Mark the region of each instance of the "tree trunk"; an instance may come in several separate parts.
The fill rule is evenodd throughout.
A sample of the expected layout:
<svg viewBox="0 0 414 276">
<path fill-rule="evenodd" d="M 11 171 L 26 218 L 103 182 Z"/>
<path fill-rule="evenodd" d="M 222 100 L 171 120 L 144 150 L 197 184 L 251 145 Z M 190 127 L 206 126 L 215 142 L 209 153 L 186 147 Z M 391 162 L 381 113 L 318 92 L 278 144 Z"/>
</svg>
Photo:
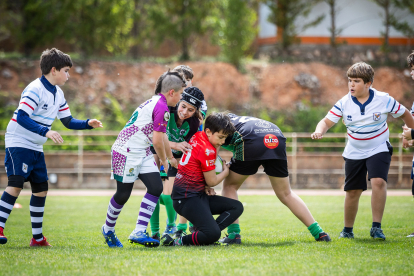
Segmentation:
<svg viewBox="0 0 414 276">
<path fill-rule="evenodd" d="M 335 16 L 335 0 L 330 0 L 328 3 L 330 7 L 331 21 L 331 33 L 330 44 L 333 50 L 336 50 L 337 45 L 336 42 L 336 33 Z"/>
<path fill-rule="evenodd" d="M 389 0 L 386 0 L 385 3 L 384 7 L 385 13 L 385 26 L 384 43 L 384 51 L 387 52 L 388 52 L 389 44 L 389 32 L 390 22 L 389 7 L 390 5 Z"/>
<path fill-rule="evenodd" d="M 137 59 L 139 54 L 138 43 L 137 44 L 138 36 L 138 25 L 139 23 L 135 15 L 134 18 L 133 27 L 131 31 L 133 40 L 133 44 L 131 48 L 131 54 L 133 59 Z M 134 3 L 135 8 L 134 9 L 135 13 L 139 12 L 138 11 L 139 0 L 135 0 Z"/>
<path fill-rule="evenodd" d="M 185 61 L 189 60 L 189 54 L 188 35 L 185 30 L 186 24 L 187 23 L 184 19 L 182 22 L 181 28 L 181 32 L 182 38 L 181 37 L 182 47 L 182 54 L 180 58 L 181 61 Z M 182 15 L 184 16 L 186 12 L 186 7 L 183 3 L 182 8 Z"/>
</svg>

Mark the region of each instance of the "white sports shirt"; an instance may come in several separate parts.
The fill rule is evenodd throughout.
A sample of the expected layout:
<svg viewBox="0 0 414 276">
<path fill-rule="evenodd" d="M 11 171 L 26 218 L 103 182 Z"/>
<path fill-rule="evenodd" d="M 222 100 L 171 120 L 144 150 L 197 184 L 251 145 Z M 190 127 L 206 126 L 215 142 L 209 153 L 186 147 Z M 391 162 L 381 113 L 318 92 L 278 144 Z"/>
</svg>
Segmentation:
<svg viewBox="0 0 414 276">
<path fill-rule="evenodd" d="M 5 138 L 5 142 L 6 148 L 11 147 L 20 147 L 42 152 L 43 152 L 43 145 L 47 140 L 47 138 L 26 129 L 17 123 L 17 114 L 20 109 L 24 110 L 30 117 L 35 122 L 50 129 L 53 122 L 57 116 L 59 119 L 71 116 L 68 104 L 65 99 L 63 91 L 56 85 L 57 90 L 55 94 L 49 91 L 43 84 L 40 79 L 36 79 L 27 86 L 22 93 L 19 105 L 7 127 Z"/>
<path fill-rule="evenodd" d="M 336 124 L 342 118 L 345 125 L 347 127 L 348 141 L 343 153 L 344 158 L 358 160 L 367 158 L 381 152 L 387 152 L 388 148 L 386 142 L 389 141 L 389 132 L 386 120 L 389 112 L 395 118 L 400 117 L 404 113 L 406 108 L 387 93 L 381 92 L 371 88 L 369 92 L 370 96 L 366 102 L 362 104 L 354 97 L 349 93 L 337 102 L 325 117 Z"/>
<path fill-rule="evenodd" d="M 410 111 L 411 115 L 414 116 L 414 102 L 413 104 Z M 414 161 L 414 155 L 413 157 L 413 163 Z"/>
</svg>

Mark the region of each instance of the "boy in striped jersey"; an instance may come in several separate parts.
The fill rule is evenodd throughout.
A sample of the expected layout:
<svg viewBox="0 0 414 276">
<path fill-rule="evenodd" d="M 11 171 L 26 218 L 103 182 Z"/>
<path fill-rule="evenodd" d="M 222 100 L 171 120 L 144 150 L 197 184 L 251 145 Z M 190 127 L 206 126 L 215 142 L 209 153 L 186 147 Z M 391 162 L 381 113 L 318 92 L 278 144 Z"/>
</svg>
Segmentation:
<svg viewBox="0 0 414 276">
<path fill-rule="evenodd" d="M 48 189 L 48 176 L 43 151 L 43 145 L 48 138 L 57 143 L 63 143 L 63 139 L 58 132 L 51 130 L 51 125 L 57 116 L 68 129 L 91 129 L 103 126 L 97 119 L 88 120 L 78 120 L 72 117 L 69 107 L 66 101 L 62 89 L 57 85 L 64 85 L 69 77 L 69 70 L 72 66 L 70 56 L 54 48 L 43 52 L 40 61 L 42 76 L 29 84 L 24 90 L 20 99 L 20 103 L 8 125 L 5 137 L 6 149 L 5 166 L 8 177 L 8 185 L 0 200 L 0 244 L 5 244 L 7 240 L 3 233 L 4 228 L 15 202 L 23 187 L 24 182 L 30 181 L 32 192 L 30 203 L 30 211 L 33 237 L 29 246 L 50 246 L 42 232 L 42 226 L 45 202 Z"/>
<path fill-rule="evenodd" d="M 385 240 L 385 236 L 382 231 L 381 225 L 386 199 L 387 180 L 392 152 L 392 147 L 389 141 L 389 132 L 386 120 L 389 113 L 395 118 L 400 117 L 408 127 L 414 128 L 414 120 L 408 110 L 387 93 L 378 91 L 371 87 L 374 77 L 374 69 L 362 61 L 351 66 L 347 71 L 349 92 L 334 105 L 325 118 L 318 123 L 315 132 L 311 135 L 312 139 L 322 139 L 324 134 L 336 123 L 342 118 L 347 128 L 348 141 L 343 153 L 345 164 L 345 183 L 344 190 L 346 191 L 345 204 L 344 228 L 340 234 L 339 238 L 354 238 L 353 227 L 358 209 L 359 199 L 363 191 L 367 189 L 366 174 L 371 182 L 372 188 L 371 208 L 373 221 L 370 236 L 376 239 Z"/>
<path fill-rule="evenodd" d="M 411 129 L 406 126 L 403 126 L 403 143 L 404 147 L 408 147 L 413 145 L 414 133 L 414 129 Z M 410 74 L 413 80 L 414 80 L 414 52 L 407 57 L 407 63 L 411 70 Z M 414 197 L 414 157 L 413 159 L 413 166 L 411 172 L 411 179 L 413 179 L 412 189 L 412 193 Z M 411 113 L 413 117 L 414 115 L 414 102 L 411 109 Z M 413 233 L 407 236 L 407 237 L 411 238 L 414 237 L 414 231 Z"/>
</svg>

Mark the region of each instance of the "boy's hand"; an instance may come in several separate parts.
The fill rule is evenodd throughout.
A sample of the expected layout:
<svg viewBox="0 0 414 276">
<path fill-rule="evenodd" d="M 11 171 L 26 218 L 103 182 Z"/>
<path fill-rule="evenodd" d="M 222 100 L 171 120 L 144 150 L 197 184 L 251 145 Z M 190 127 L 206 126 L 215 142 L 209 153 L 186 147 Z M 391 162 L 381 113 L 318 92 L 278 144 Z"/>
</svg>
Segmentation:
<svg viewBox="0 0 414 276">
<path fill-rule="evenodd" d="M 216 195 L 216 193 L 214 189 L 210 187 L 206 186 L 205 187 L 205 193 L 210 196 L 212 196 Z"/>
<path fill-rule="evenodd" d="M 95 119 L 92 119 L 88 121 L 88 125 L 94 128 L 102 128 L 103 126 L 101 122 L 99 120 Z"/>
<path fill-rule="evenodd" d="M 177 143 L 176 142 L 176 147 L 175 149 L 179 151 L 181 151 L 185 153 L 188 153 L 186 152 L 191 151 L 192 147 L 190 144 L 184 141 L 185 142 Z"/>
<path fill-rule="evenodd" d="M 315 132 L 311 134 L 311 138 L 314 139 L 322 139 L 323 137 L 322 133 L 319 133 Z"/>
<path fill-rule="evenodd" d="M 223 164 L 223 172 L 224 172 L 227 177 L 229 173 L 230 162 L 229 164 L 229 162 L 225 162 L 225 164 Z"/>
<path fill-rule="evenodd" d="M 413 140 L 408 140 L 408 141 L 405 139 L 403 139 L 403 148 L 406 149 L 407 149 L 413 146 L 413 142 L 414 142 Z"/>
<path fill-rule="evenodd" d="M 402 135 L 406 140 L 410 140 L 412 139 L 411 134 L 411 129 L 404 125 L 402 128 L 403 128 L 403 132 Z"/>
<path fill-rule="evenodd" d="M 59 133 L 55 131 L 49 130 L 46 134 L 45 136 L 50 139 L 54 141 L 54 143 L 63 143 L 64 140 L 63 139 Z"/>
<path fill-rule="evenodd" d="M 160 160 L 160 166 L 164 166 L 164 171 L 167 172 L 168 172 L 169 168 L 169 165 L 171 164 L 169 164 L 167 159 L 163 160 Z"/>
<path fill-rule="evenodd" d="M 170 163 L 171 166 L 175 168 L 178 168 L 178 163 L 176 159 L 174 158 L 170 158 L 172 159 L 168 159 Z"/>
</svg>

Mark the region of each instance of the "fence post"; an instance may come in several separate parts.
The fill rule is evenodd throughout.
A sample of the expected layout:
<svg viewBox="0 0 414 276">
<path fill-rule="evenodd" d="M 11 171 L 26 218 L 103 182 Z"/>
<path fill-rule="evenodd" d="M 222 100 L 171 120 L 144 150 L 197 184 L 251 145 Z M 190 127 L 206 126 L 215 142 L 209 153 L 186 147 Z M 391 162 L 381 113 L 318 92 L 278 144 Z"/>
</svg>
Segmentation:
<svg viewBox="0 0 414 276">
<path fill-rule="evenodd" d="M 403 169 L 403 150 L 402 135 L 400 132 L 398 136 L 399 140 L 399 144 L 398 159 L 398 184 L 400 187 L 402 183 Z"/>
<path fill-rule="evenodd" d="M 83 133 L 82 131 L 78 131 L 78 169 L 78 188 L 83 182 Z"/>
<path fill-rule="evenodd" d="M 293 170 L 292 179 L 292 185 L 294 188 L 297 182 L 297 134 L 298 133 L 294 132 L 292 134 L 292 166 Z"/>
</svg>

